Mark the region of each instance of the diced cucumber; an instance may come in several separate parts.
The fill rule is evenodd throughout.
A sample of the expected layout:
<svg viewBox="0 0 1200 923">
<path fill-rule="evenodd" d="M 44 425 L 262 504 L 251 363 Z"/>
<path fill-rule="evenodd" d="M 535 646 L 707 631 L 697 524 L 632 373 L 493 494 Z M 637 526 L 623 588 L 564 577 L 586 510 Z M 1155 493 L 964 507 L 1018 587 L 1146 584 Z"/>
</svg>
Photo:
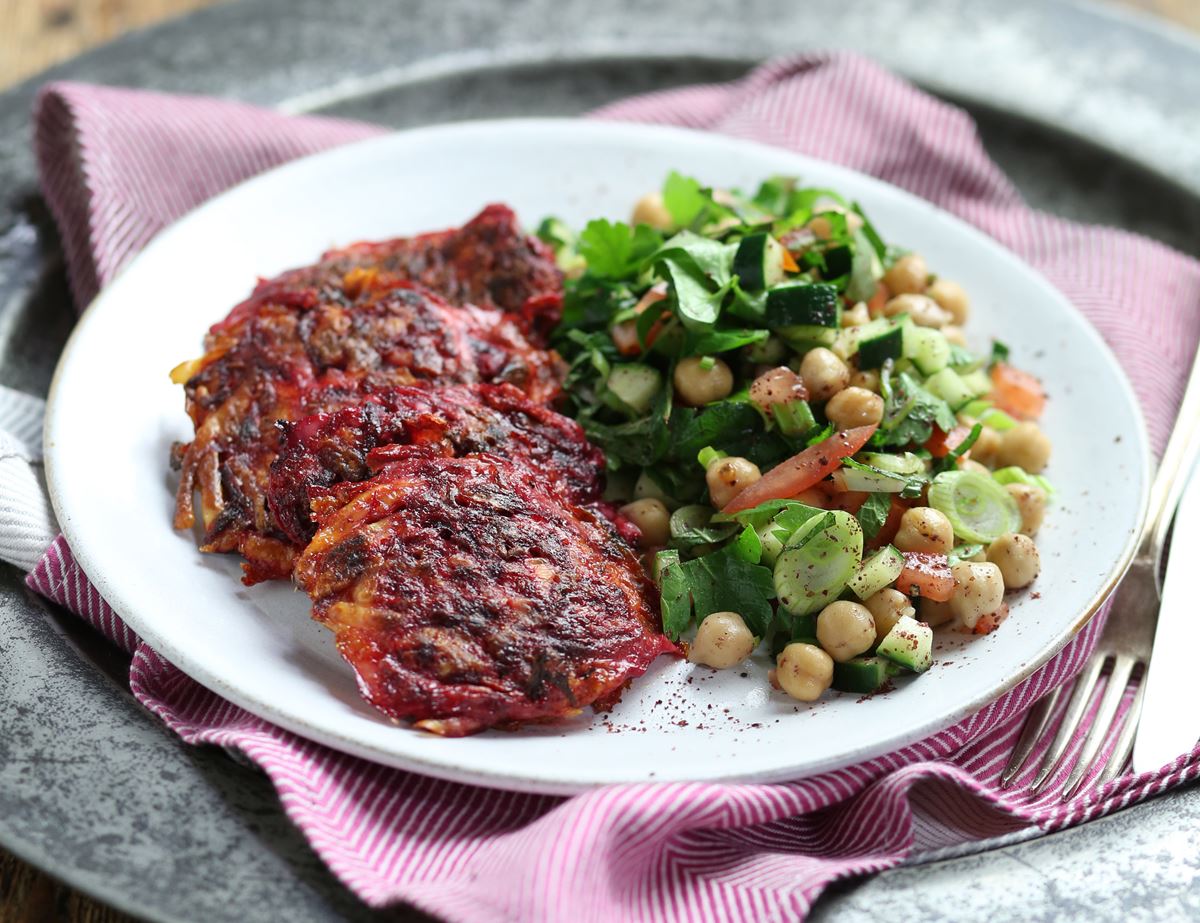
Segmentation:
<svg viewBox="0 0 1200 923">
<path fill-rule="evenodd" d="M 863 601 L 878 591 L 894 583 L 904 569 L 905 563 L 903 555 L 892 545 L 886 545 L 864 560 L 847 585 Z"/>
<path fill-rule="evenodd" d="M 903 337 L 903 357 L 910 358 L 923 375 L 931 375 L 945 368 L 950 358 L 950 344 L 940 332 L 932 328 L 924 327 L 909 322 L 902 325 Z"/>
<path fill-rule="evenodd" d="M 889 325 L 886 329 L 859 340 L 858 355 L 860 368 L 865 369 L 879 368 L 889 359 L 895 360 L 901 357 L 903 349 L 903 325 Z"/>
<path fill-rule="evenodd" d="M 865 324 L 842 328 L 831 350 L 843 360 L 847 360 L 859 352 L 862 342 L 875 338 L 893 329 L 892 324 L 886 318 L 878 318 Z"/>
<path fill-rule="evenodd" d="M 815 646 L 819 646 L 816 636 L 816 615 L 790 615 L 785 612 L 780 612 L 776 618 L 777 629 L 772 639 L 771 646 L 771 656 L 777 656 L 783 648 L 792 643 L 808 643 Z"/>
<path fill-rule="evenodd" d="M 832 329 L 835 335 L 840 326 L 841 316 L 841 303 L 834 286 L 826 283 L 795 282 L 776 286 L 768 291 L 766 306 L 766 324 L 772 328 L 787 328 L 797 326 L 812 326 Z"/>
<path fill-rule="evenodd" d="M 966 386 L 959 374 L 950 368 L 944 368 L 928 378 L 924 384 L 925 389 L 936 396 L 942 398 L 953 410 L 957 410 L 970 402 L 974 396 L 972 390 Z"/>
<path fill-rule="evenodd" d="M 783 608 L 789 613 L 801 615 L 818 611 L 838 596 L 854 574 L 861 560 L 863 543 L 862 528 L 853 516 L 843 511 L 830 511 L 812 517 L 793 534 L 774 565 L 774 579 L 777 595 Z"/>
<path fill-rule="evenodd" d="M 880 643 L 877 649 L 877 655 L 887 659 L 907 669 L 917 673 L 925 672 L 932 664 L 933 629 L 909 616 L 902 616 L 891 630 Z"/>
<path fill-rule="evenodd" d="M 991 391 L 992 385 L 990 378 L 983 369 L 978 369 L 972 372 L 964 374 L 960 376 L 964 384 L 971 392 L 974 397 L 981 397 Z"/>
<path fill-rule="evenodd" d="M 640 363 L 624 363 L 613 366 L 607 381 L 607 389 L 622 405 L 636 417 L 642 416 L 649 410 L 662 386 L 662 375 L 656 368 Z"/>
<path fill-rule="evenodd" d="M 862 694 L 869 694 L 879 691 L 901 668 L 891 661 L 878 656 L 854 657 L 844 662 L 834 664 L 832 688 L 842 692 Z"/>
<path fill-rule="evenodd" d="M 798 352 L 804 352 L 817 346 L 830 347 L 835 343 L 838 333 L 837 329 L 822 326 L 802 325 L 795 325 L 779 328 L 776 332 L 784 341 L 789 346 Z"/>
<path fill-rule="evenodd" d="M 856 460 L 866 465 L 877 468 L 883 471 L 910 476 L 926 473 L 926 462 L 919 456 L 911 452 L 906 452 L 898 454 L 865 452 L 856 456 Z"/>
<path fill-rule="evenodd" d="M 744 291 L 757 292 L 777 285 L 784 280 L 784 248 L 781 243 L 768 233 L 762 232 L 743 237 L 734 256 L 732 272 L 739 277 L 739 284 Z"/>
</svg>

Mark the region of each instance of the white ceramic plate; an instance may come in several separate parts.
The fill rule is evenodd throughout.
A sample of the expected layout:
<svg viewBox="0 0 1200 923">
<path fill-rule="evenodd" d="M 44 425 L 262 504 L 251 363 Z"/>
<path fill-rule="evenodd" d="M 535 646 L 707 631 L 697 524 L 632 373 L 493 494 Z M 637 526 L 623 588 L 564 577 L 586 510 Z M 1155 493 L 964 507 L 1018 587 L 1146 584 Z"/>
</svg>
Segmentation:
<svg viewBox="0 0 1200 923">
<path fill-rule="evenodd" d="M 1128 382 L 1097 334 L 1050 284 L 993 241 L 909 194 L 847 170 L 765 146 L 666 128 L 559 120 L 472 122 L 400 133 L 301 160 L 248 182 L 203 206 L 158 236 L 87 312 L 65 349 L 50 398 L 46 432 L 47 468 L 55 509 L 74 553 L 97 587 L 134 630 L 189 675 L 255 714 L 343 751 L 428 774 L 513 789 L 566 793 L 601 784 L 655 780 L 782 780 L 843 766 L 902 746 L 951 724 L 1017 683 L 1058 650 L 1095 610 L 1127 565 L 1145 500 L 1149 458 L 1143 424 Z M 940 636 L 937 663 L 927 675 L 869 700 L 834 694 L 811 708 L 769 691 L 765 656 L 723 674 L 662 658 L 605 721 L 590 714 L 565 725 L 447 740 L 391 725 L 359 699 L 350 670 L 337 655 L 326 632 L 308 618 L 307 599 L 287 584 L 242 587 L 235 558 L 199 555 L 192 536 L 170 526 L 175 477 L 167 470 L 168 446 L 191 435 L 181 390 L 167 380 L 170 367 L 198 353 L 203 332 L 249 291 L 256 278 L 310 262 L 329 246 L 458 225 L 492 200 L 510 203 L 529 226 L 551 212 L 578 226 L 595 215 L 624 218 L 640 194 L 657 187 L 672 168 L 714 184 L 751 187 L 768 174 L 793 174 L 861 200 L 886 239 L 923 252 L 934 269 L 965 284 L 975 306 L 968 333 L 980 345 L 993 335 L 1011 344 L 1016 362 L 1044 379 L 1051 397 L 1043 425 L 1056 446 L 1050 475 L 1062 491 L 1039 538 L 1044 570 L 1034 593 L 1020 597 L 1002 628 L 988 637 Z"/>
</svg>

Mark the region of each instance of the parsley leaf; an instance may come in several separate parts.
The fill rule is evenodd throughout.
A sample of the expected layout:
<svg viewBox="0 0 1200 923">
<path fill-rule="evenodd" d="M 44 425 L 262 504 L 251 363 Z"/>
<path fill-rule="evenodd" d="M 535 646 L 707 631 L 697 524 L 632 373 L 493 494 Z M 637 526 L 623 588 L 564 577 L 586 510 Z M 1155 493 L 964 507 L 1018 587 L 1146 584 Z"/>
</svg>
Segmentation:
<svg viewBox="0 0 1200 923">
<path fill-rule="evenodd" d="M 989 370 L 997 364 L 1007 362 L 1010 352 L 1009 347 L 1004 343 L 998 340 L 993 340 L 992 345 L 992 350 L 988 365 Z"/>
<path fill-rule="evenodd" d="M 580 255 L 586 260 L 589 273 L 603 278 L 622 279 L 636 275 L 646 257 L 653 253 L 662 245 L 662 235 L 648 225 L 640 224 L 633 228 L 621 222 L 613 223 L 605 219 L 596 219 L 589 222 L 578 238 L 577 248 Z"/>
<path fill-rule="evenodd" d="M 660 590 L 664 632 L 675 641 L 692 621 L 693 613 L 698 622 L 714 611 L 737 611 L 757 638 L 765 636 L 775 613 L 770 601 L 775 595 L 773 575 L 769 568 L 745 560 L 739 553 L 738 544 L 734 543 L 708 555 L 684 562 L 669 560 L 660 573 Z"/>
<path fill-rule="evenodd" d="M 856 515 L 863 532 L 864 541 L 870 541 L 874 539 L 886 521 L 890 512 L 892 500 L 892 496 L 887 493 L 870 493 Z"/>
</svg>

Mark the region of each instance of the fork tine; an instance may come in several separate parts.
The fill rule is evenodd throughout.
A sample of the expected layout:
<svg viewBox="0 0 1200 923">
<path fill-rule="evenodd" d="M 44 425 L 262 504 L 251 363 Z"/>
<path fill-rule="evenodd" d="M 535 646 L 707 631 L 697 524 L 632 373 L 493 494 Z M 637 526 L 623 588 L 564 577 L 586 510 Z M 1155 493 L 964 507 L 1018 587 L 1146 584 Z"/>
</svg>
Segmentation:
<svg viewBox="0 0 1200 923">
<path fill-rule="evenodd" d="M 1036 776 L 1029 790 L 1031 794 L 1037 794 L 1053 773 L 1079 726 L 1093 690 L 1106 660 L 1106 654 L 1095 653 L 1090 657 L 1084 670 L 1076 681 L 1068 707 L 1054 739 L 1043 758 Z"/>
<path fill-rule="evenodd" d="M 1070 773 L 1062 791 L 1062 799 L 1067 800 L 1075 794 L 1080 784 L 1090 771 L 1104 741 L 1113 725 L 1113 720 L 1125 692 L 1134 664 L 1133 659 L 1123 654 L 1116 657 L 1095 718 L 1089 730 L 1077 760 Z"/>
<path fill-rule="evenodd" d="M 1145 688 L 1145 677 L 1144 672 L 1142 678 L 1125 718 L 1121 733 L 1107 764 L 1098 779 L 1098 784 L 1103 785 L 1120 775 L 1128 762 L 1140 719 Z"/>
<path fill-rule="evenodd" d="M 1045 729 L 1061 694 L 1061 685 L 1039 699 L 1031 709 L 1025 721 L 1021 735 L 1008 762 L 1000 776 L 1000 787 L 1008 787 L 1020 771 Z"/>
</svg>

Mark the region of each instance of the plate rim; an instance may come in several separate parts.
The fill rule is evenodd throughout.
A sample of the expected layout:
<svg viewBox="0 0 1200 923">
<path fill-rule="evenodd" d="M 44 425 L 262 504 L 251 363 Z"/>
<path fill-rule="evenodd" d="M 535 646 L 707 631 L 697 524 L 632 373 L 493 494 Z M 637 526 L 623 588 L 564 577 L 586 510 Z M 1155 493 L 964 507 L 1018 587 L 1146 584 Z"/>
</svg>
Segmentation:
<svg viewBox="0 0 1200 923">
<path fill-rule="evenodd" d="M 43 443 L 47 489 L 62 532 L 77 563 L 110 606 L 149 645 L 196 682 L 256 716 L 304 738 L 372 762 L 455 782 L 505 790 L 562 795 L 576 794 L 610 784 L 733 783 L 796 781 L 847 767 L 899 750 L 956 724 L 1016 687 L 1063 649 L 1103 606 L 1134 560 L 1145 524 L 1154 463 L 1141 403 L 1116 355 L 1074 303 L 1037 270 L 999 241 L 955 215 L 902 188 L 851 168 L 772 145 L 689 128 L 569 117 L 481 118 L 391 131 L 292 160 L 240 182 L 204 202 L 156 233 L 101 291 L 75 325 L 55 367 L 47 399 Z M 780 153 L 847 174 L 900 195 L 971 236 L 1034 277 L 1074 312 L 1116 373 L 1117 384 L 1132 408 L 1141 460 L 1136 473 L 1139 481 L 1138 513 L 1116 562 L 1081 612 L 1058 631 L 1051 643 L 1023 661 L 1019 669 L 1002 683 L 881 744 L 864 745 L 804 768 L 729 773 L 697 780 L 678 778 L 592 782 L 551 781 L 542 776 L 496 773 L 414 755 L 382 752 L 351 737 L 306 723 L 222 681 L 153 629 L 145 631 L 121 589 L 108 581 L 79 537 L 60 492 L 55 435 L 58 431 L 63 372 L 99 313 L 94 308 L 107 301 L 115 284 L 181 230 L 248 186 L 304 166 L 311 160 L 336 158 L 361 148 L 394 144 L 397 138 L 458 134 L 497 129 L 536 130 L 568 126 L 576 130 L 714 140 L 737 147 Z"/>
</svg>

